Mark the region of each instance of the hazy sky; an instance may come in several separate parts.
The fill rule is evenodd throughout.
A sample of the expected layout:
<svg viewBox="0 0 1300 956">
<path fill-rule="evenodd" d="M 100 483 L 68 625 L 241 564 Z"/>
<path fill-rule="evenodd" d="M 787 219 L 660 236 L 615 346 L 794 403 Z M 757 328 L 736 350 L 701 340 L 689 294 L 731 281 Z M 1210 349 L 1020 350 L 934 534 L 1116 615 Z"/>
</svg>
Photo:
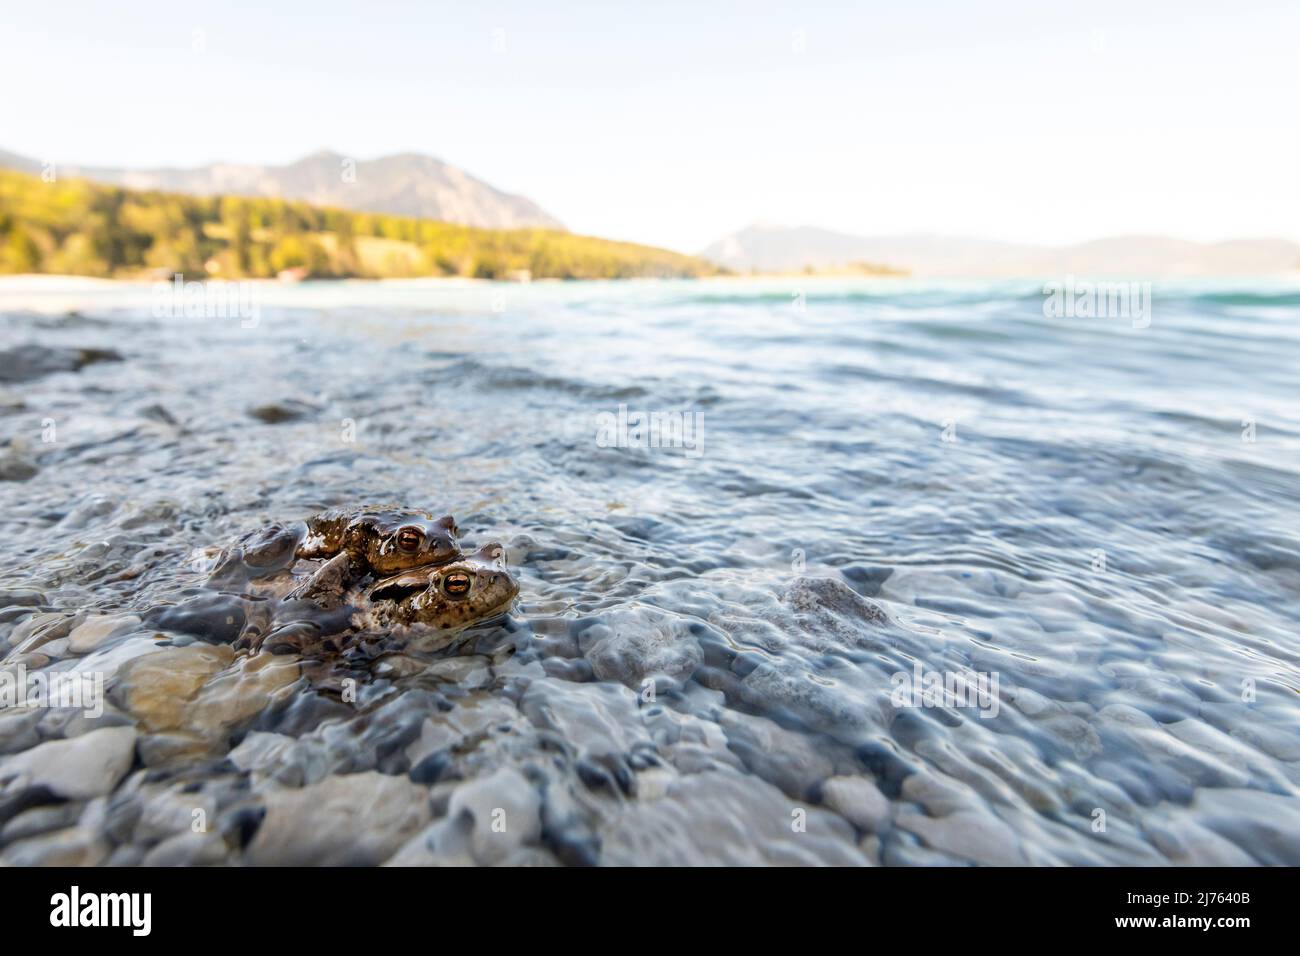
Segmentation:
<svg viewBox="0 0 1300 956">
<path fill-rule="evenodd" d="M 4 3 L 0 35 L 0 147 L 59 162 L 137 166 L 290 161 L 322 146 L 364 159 L 396 151 L 429 152 L 503 189 L 530 196 L 576 231 L 694 250 L 754 220 L 866 233 L 937 232 L 1057 243 L 1137 231 L 1203 239 L 1300 234 L 1300 2 L 1116 2 L 604 3 L 176 3 Z"/>
</svg>

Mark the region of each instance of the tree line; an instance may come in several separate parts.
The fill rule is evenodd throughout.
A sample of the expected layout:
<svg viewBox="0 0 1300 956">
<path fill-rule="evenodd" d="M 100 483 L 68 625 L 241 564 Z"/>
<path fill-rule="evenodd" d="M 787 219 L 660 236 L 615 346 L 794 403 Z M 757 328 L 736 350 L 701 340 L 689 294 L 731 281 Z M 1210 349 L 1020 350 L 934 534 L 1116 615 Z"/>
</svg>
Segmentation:
<svg viewBox="0 0 1300 956">
<path fill-rule="evenodd" d="M 14 171 L 0 170 L 0 274 L 41 273 L 127 278 L 174 274 L 228 278 L 270 278 L 287 271 L 315 278 L 373 278 L 448 276 L 500 279 L 529 275 L 534 278 L 605 279 L 640 277 L 696 277 L 720 271 L 703 260 L 661 249 L 544 229 L 484 229 L 419 218 L 349 211 L 281 199 L 228 196 L 205 197 L 126 189 L 78 179 L 48 181 Z"/>
</svg>

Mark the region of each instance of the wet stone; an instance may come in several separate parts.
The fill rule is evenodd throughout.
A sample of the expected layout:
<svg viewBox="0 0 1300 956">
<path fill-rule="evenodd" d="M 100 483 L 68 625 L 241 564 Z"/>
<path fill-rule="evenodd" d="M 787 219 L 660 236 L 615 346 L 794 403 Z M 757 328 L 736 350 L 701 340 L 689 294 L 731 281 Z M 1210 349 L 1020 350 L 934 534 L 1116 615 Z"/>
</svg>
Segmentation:
<svg viewBox="0 0 1300 956">
<path fill-rule="evenodd" d="M 46 788 L 55 795 L 69 799 L 82 799 L 109 793 L 126 774 L 135 759 L 136 730 L 129 727 L 112 727 L 86 733 L 73 739 L 49 741 L 0 761 L 0 780 L 18 780 L 25 786 Z"/>
<path fill-rule="evenodd" d="M 374 865 L 388 858 L 430 818 L 428 790 L 401 777 L 367 772 L 331 777 L 301 789 L 278 789 L 262 795 L 266 813 L 246 851 L 247 862 L 257 865 Z"/>
</svg>

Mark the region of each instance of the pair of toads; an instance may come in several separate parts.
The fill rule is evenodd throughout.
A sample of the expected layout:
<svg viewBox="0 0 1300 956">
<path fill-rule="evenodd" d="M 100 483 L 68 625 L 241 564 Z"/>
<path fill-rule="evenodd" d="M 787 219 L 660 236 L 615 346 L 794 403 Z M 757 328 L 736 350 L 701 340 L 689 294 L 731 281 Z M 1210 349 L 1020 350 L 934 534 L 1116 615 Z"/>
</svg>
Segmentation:
<svg viewBox="0 0 1300 956">
<path fill-rule="evenodd" d="M 440 630 L 455 630 L 503 615 L 519 592 L 518 583 L 506 568 L 504 546 L 492 542 L 468 554 L 459 547 L 459 530 L 453 517 L 396 508 L 325 511 L 300 523 L 276 524 L 248 535 L 221 553 L 207 581 L 209 588 L 278 598 L 281 608 L 317 611 L 315 628 L 332 619 L 334 630 L 357 628 L 368 630 L 421 625 Z"/>
</svg>

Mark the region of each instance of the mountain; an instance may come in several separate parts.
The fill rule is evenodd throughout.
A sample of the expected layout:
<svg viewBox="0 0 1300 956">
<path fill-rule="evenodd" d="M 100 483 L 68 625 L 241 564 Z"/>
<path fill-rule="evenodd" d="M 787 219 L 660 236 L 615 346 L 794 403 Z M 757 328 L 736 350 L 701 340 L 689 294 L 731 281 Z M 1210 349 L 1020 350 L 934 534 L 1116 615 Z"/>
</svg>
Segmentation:
<svg viewBox="0 0 1300 956">
<path fill-rule="evenodd" d="M 704 258 L 735 271 L 788 272 L 835 269 L 861 262 L 901 270 L 917 276 L 946 277 L 1017 277 L 1061 275 L 1130 275 L 1150 277 L 1237 276 L 1295 273 L 1300 267 L 1300 244 L 1279 239 L 1253 239 L 1202 243 L 1157 236 L 1112 237 L 1068 246 L 1039 246 L 970 238 L 925 235 L 859 236 L 810 227 L 787 227 L 755 224 L 723 238 L 699 253 Z"/>
<path fill-rule="evenodd" d="M 536 227 L 563 230 L 561 223 L 525 197 L 505 193 L 457 168 L 432 157 L 411 152 L 356 162 L 335 152 L 319 151 L 287 165 L 276 166 L 217 163 L 194 168 L 130 169 L 58 165 L 58 177 L 78 177 L 137 190 L 153 190 L 198 195 L 235 195 L 302 200 L 317 205 L 443 221 L 486 228 Z M 0 166 L 40 175 L 42 162 L 0 149 Z"/>
</svg>

